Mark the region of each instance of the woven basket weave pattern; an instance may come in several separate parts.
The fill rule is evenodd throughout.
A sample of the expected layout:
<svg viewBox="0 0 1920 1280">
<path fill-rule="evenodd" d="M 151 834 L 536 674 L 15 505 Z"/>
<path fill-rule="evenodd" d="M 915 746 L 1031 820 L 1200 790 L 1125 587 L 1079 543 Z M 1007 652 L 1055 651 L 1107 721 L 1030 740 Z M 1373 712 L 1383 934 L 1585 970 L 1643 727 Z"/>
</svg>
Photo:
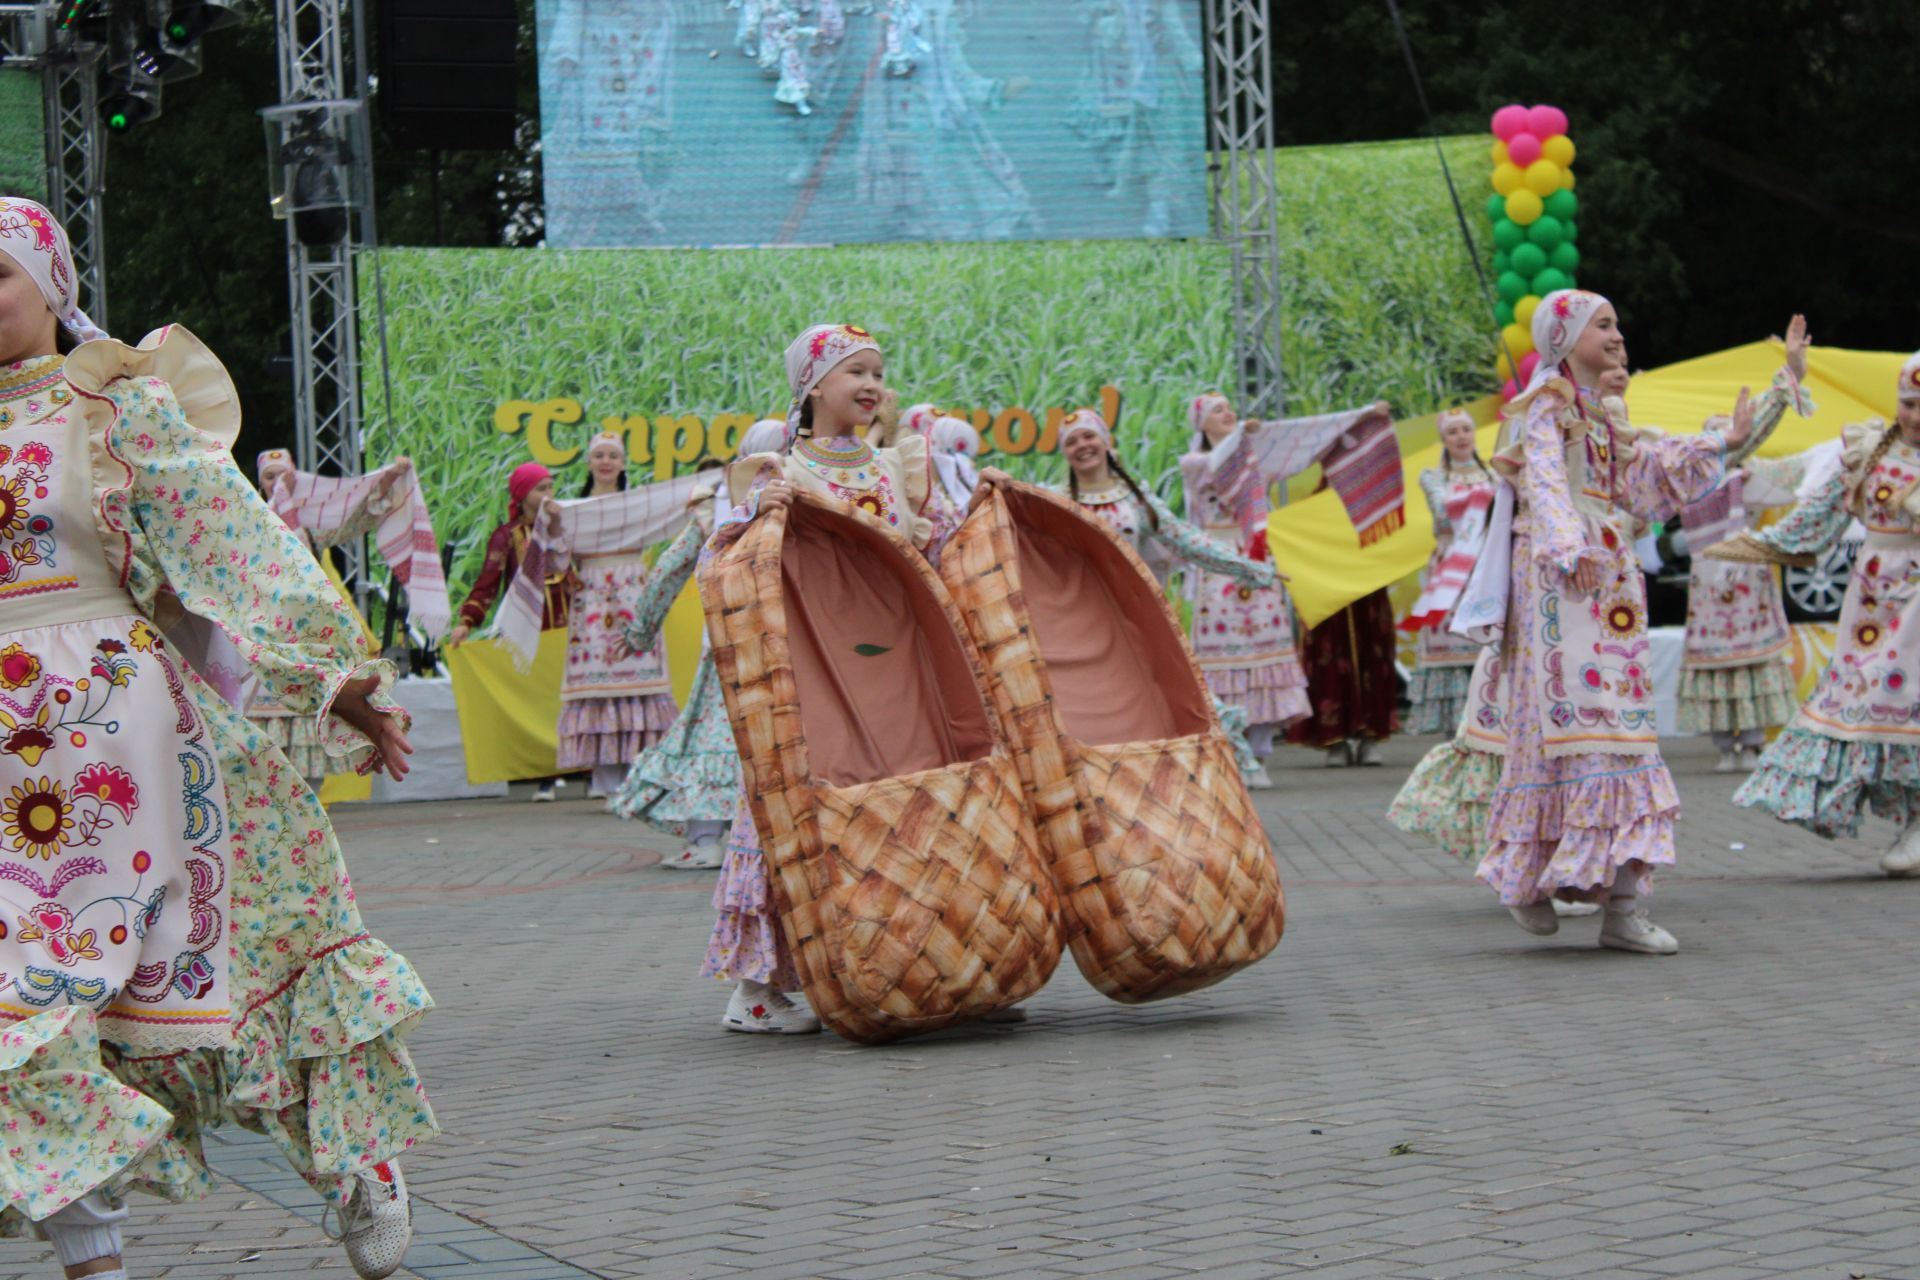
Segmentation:
<svg viewBox="0 0 1920 1280">
<path fill-rule="evenodd" d="M 1061 952 L 1056 894 L 1042 868 L 1021 782 L 1003 741 L 984 758 L 851 787 L 815 785 L 787 640 L 781 560 L 788 513 L 775 511 L 759 519 L 733 544 L 703 563 L 698 578 L 715 660 L 735 735 L 756 828 L 762 839 L 776 907 L 809 1001 L 826 1026 L 851 1041 L 879 1043 L 982 1016 L 1037 992 L 1052 973 Z M 973 664 L 976 696 L 985 697 L 984 678 L 941 581 L 903 538 L 843 502 L 797 494 L 795 518 L 851 521 L 885 542 L 933 593 Z"/>
<path fill-rule="evenodd" d="M 1139 1003 L 1205 987 L 1259 960 L 1277 944 L 1284 925 L 1284 898 L 1268 841 L 1217 720 L 1207 734 L 1100 748 L 1080 744 L 1063 733 L 1022 587 L 1014 508 L 998 487 L 967 519 L 943 551 L 943 574 L 979 648 L 997 707 L 1014 736 L 1014 756 L 1026 784 L 1043 854 L 1060 895 L 1075 961 L 1093 986 L 1116 1000 Z M 1013 502 L 1053 502 L 1098 532 L 1132 569 L 1152 581 L 1150 573 L 1126 544 L 1061 497 L 1026 486 L 1014 486 Z M 1161 619 L 1184 648 L 1177 621 L 1162 599 Z M 1188 649 L 1187 671 L 1196 683 L 1205 686 Z"/>
</svg>

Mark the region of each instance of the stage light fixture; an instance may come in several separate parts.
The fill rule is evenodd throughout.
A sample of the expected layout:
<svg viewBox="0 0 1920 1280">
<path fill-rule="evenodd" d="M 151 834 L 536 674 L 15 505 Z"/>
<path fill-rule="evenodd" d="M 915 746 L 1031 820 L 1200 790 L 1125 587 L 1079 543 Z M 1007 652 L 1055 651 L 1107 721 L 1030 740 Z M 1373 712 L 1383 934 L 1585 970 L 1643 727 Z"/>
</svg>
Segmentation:
<svg viewBox="0 0 1920 1280">
<path fill-rule="evenodd" d="M 109 131 L 121 133 L 151 121 L 161 113 L 160 84 L 145 77 L 129 76 L 112 78 L 103 88 L 98 107 L 100 118 Z"/>
<path fill-rule="evenodd" d="M 183 46 L 198 40 L 207 33 L 233 26 L 241 20 L 230 0 L 175 0 L 170 4 L 161 3 L 165 13 L 158 26 L 168 45 Z"/>
</svg>

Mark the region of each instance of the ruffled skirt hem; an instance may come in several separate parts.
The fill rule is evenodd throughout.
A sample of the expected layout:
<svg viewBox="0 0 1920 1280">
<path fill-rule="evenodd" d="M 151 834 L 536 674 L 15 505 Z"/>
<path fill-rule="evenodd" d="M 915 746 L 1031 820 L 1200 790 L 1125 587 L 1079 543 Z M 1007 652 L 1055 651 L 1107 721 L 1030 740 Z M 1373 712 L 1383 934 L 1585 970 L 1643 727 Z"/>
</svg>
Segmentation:
<svg viewBox="0 0 1920 1280">
<path fill-rule="evenodd" d="M 1797 711 L 1798 701 L 1790 668 L 1778 658 L 1750 666 L 1712 669 L 1682 669 L 1677 690 L 1677 726 L 1688 732 L 1740 732 L 1766 729 L 1789 723 Z"/>
<path fill-rule="evenodd" d="M 775 911 L 764 854 L 738 840 L 731 837 L 712 899 L 716 918 L 700 974 L 729 981 L 758 981 L 783 992 L 798 991 L 801 985 Z"/>
<path fill-rule="evenodd" d="M 1488 819 L 1487 850 L 1475 876 L 1495 889 L 1505 905 L 1526 905 L 1551 897 L 1592 897 L 1612 885 L 1621 868 L 1635 862 L 1647 869 L 1675 864 L 1674 825 L 1679 815 L 1679 798 L 1667 767 L 1657 759 L 1583 756 L 1545 762 L 1551 772 L 1593 767 L 1599 762 L 1620 767 L 1538 783 L 1506 786 L 1496 792 Z M 1642 873 L 1635 891 L 1650 892 L 1651 875 Z"/>
<path fill-rule="evenodd" d="M 1465 860 L 1477 858 L 1485 848 L 1486 826 L 1503 765 L 1502 757 L 1463 747 L 1451 739 L 1431 749 L 1416 766 L 1386 812 L 1389 821 L 1398 829 L 1428 839 L 1450 855 Z"/>
<path fill-rule="evenodd" d="M 1202 668 L 1206 683 L 1213 696 L 1224 703 L 1245 708 L 1249 725 L 1277 724 L 1283 728 L 1309 716 L 1311 709 L 1304 670 L 1295 659 L 1251 668 Z"/>
<path fill-rule="evenodd" d="M 1412 734 L 1435 733 L 1454 733 L 1464 713 L 1471 684 L 1472 666 L 1449 665 L 1437 667 L 1417 666 L 1409 682 L 1410 711 L 1404 731 Z"/>
<path fill-rule="evenodd" d="M 637 697 L 580 699 L 563 703 L 557 724 L 558 746 L 557 767 L 564 771 L 607 765 L 628 766 L 641 751 L 660 741 L 673 726 L 679 712 L 670 695 L 656 694 Z"/>
<path fill-rule="evenodd" d="M 1865 810 L 1906 827 L 1920 815 L 1920 745 L 1851 741 L 1832 738 L 1803 728 L 1790 727 L 1763 752 L 1758 767 L 1734 793 L 1734 804 L 1759 809 L 1824 837 L 1856 836 Z"/>
</svg>

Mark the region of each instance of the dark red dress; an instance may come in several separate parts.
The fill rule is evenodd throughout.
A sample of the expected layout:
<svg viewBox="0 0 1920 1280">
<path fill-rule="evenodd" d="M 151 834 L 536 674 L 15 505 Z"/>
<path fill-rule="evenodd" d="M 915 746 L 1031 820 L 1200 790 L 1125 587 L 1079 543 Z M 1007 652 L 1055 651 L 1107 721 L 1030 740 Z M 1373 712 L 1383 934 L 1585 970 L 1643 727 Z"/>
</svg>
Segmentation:
<svg viewBox="0 0 1920 1280">
<path fill-rule="evenodd" d="M 1307 674 L 1312 715 L 1289 729 L 1286 740 L 1297 745 L 1327 748 L 1353 738 L 1383 741 L 1395 731 L 1397 689 L 1394 665 L 1396 646 L 1393 611 L 1385 588 L 1365 596 L 1309 631 L 1302 646 L 1301 658 Z"/>
</svg>

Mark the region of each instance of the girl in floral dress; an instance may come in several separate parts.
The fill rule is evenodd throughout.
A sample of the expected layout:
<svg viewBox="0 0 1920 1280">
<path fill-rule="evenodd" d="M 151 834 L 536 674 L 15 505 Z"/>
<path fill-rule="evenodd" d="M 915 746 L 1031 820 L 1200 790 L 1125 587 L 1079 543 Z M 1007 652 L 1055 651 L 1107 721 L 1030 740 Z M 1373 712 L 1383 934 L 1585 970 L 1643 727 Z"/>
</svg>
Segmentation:
<svg viewBox="0 0 1920 1280">
<path fill-rule="evenodd" d="M 1647 652 L 1645 588 L 1631 537 L 1634 518 L 1659 518 L 1708 493 L 1721 478 L 1723 454 L 1747 441 L 1753 420 L 1744 392 L 1731 427 L 1690 437 L 1649 438 L 1615 424 L 1601 409 L 1597 389 L 1603 372 L 1625 367 L 1625 347 L 1611 303 L 1590 291 L 1562 290 L 1545 297 L 1531 324 L 1540 368 L 1509 408 L 1505 444 L 1492 465 L 1517 488 L 1499 661 L 1506 686 L 1506 755 L 1488 820 L 1487 851 L 1477 871 L 1528 933 L 1552 934 L 1560 927 L 1550 899 L 1564 897 L 1603 901 L 1602 946 L 1645 954 L 1674 954 L 1679 943 L 1649 918 L 1640 902 L 1655 866 L 1672 866 L 1679 797 L 1657 749 Z M 1487 551 L 1506 536 L 1496 529 Z"/>
<path fill-rule="evenodd" d="M 222 365 L 185 329 L 162 329 L 133 349 L 103 338 L 81 344 L 68 239 L 41 205 L 0 197 L 0 537 L 0 903 L 0 1124 L 15 1158 L 0 1165 L 0 1237 L 37 1227 L 69 1269 L 118 1277 L 123 1195 L 136 1189 L 176 1202 L 204 1196 L 212 1182 L 200 1145 L 206 1129 L 233 1123 L 264 1133 L 341 1217 L 347 1252 L 361 1276 L 386 1276 L 399 1265 L 409 1233 L 406 1191 L 395 1158 L 437 1129 L 402 1038 L 432 1005 L 408 963 L 366 931 L 329 821 L 295 768 L 170 650 L 154 621 L 164 592 L 223 630 L 278 702 L 315 719 L 323 749 L 343 764 L 406 774 L 405 713 L 390 701 L 391 666 L 361 659 L 352 612 L 230 458 L 239 398 Z"/>
<path fill-rule="evenodd" d="M 1793 715 L 1797 700 L 1787 654 L 1791 639 L 1775 565 L 1736 563 L 1695 555 L 1691 561 L 1685 641 L 1678 692 L 1678 726 L 1684 730 L 1710 733 L 1721 752 L 1718 772 L 1755 768 L 1767 729 L 1785 724 Z M 1751 510 L 1790 502 L 1804 475 L 1803 460 L 1751 458 L 1791 404 L 1809 413 L 1812 406 L 1799 387 L 1805 376 L 1808 341 L 1804 317 L 1795 315 L 1787 333 L 1786 364 L 1757 403 L 1755 432 L 1738 457 L 1728 454 L 1728 481 L 1705 499 L 1682 510 L 1689 545 L 1704 550 L 1709 543 L 1746 530 Z"/>
<path fill-rule="evenodd" d="M 641 531 L 634 540 L 619 540 L 612 551 L 572 556 L 572 569 L 578 580 L 568 620 L 567 648 L 558 725 L 558 767 L 563 773 L 583 769 L 591 770 L 589 798 L 612 795 L 639 752 L 661 740 L 677 716 L 664 647 L 657 636 L 643 649 L 629 649 L 625 637 L 630 618 L 629 601 L 647 575 Z M 586 452 L 589 472 L 580 496 L 584 499 L 607 497 L 627 491 L 627 452 L 620 436 L 610 432 L 595 436 Z"/>
<path fill-rule="evenodd" d="M 1442 449 L 1441 466 L 1422 471 L 1419 482 L 1432 516 L 1436 547 L 1426 573 L 1430 580 L 1440 572 L 1453 544 L 1454 519 L 1483 523 L 1490 509 L 1495 488 L 1494 475 L 1476 454 L 1474 421 L 1462 410 L 1453 410 L 1441 415 L 1438 426 Z M 1466 708 L 1471 674 L 1482 647 L 1437 625 L 1420 627 L 1417 640 L 1417 665 L 1408 689 L 1411 708 L 1406 728 L 1409 733 L 1454 733 Z"/>
<path fill-rule="evenodd" d="M 688 841 L 681 853 L 661 864 L 672 869 L 713 869 L 722 866 L 725 852 L 722 840 L 737 812 L 741 789 L 741 771 L 725 702 L 703 629 L 701 655 L 687 701 L 662 740 L 640 752 L 609 808 L 620 817 L 642 819 L 683 836 Z M 635 652 L 654 644 L 669 611 L 693 574 L 702 546 L 714 527 L 723 499 L 710 492 L 696 489 L 696 516 L 663 552 L 631 606 L 633 617 L 626 627 L 625 642 Z M 742 456 L 783 451 L 786 427 L 780 419 L 756 422 L 742 436 L 739 452 Z"/>
<path fill-rule="evenodd" d="M 1249 785 L 1271 787 L 1264 765 L 1278 733 L 1311 714 L 1305 675 L 1294 638 L 1291 599 L 1277 579 L 1270 587 L 1253 587 L 1232 574 L 1203 570 L 1191 583 L 1193 648 L 1210 690 L 1222 703 L 1242 708 L 1249 723 L 1248 742 L 1260 765 Z M 1268 489 L 1281 476 L 1263 445 L 1280 434 L 1280 424 L 1237 420 L 1227 397 L 1206 393 L 1188 404 L 1192 443 L 1181 464 L 1186 487 L 1187 515 L 1208 534 L 1259 561 L 1267 558 Z"/>
<path fill-rule="evenodd" d="M 1762 755 L 1756 769 L 1734 794 L 1735 804 L 1758 808 L 1823 836 L 1856 835 L 1865 809 L 1895 822 L 1902 830 L 1879 864 L 1892 877 L 1920 876 L 1920 689 L 1903 639 L 1920 627 L 1920 597 L 1911 584 L 1920 577 L 1920 352 L 1901 368 L 1896 423 L 1875 421 L 1843 428 L 1840 466 L 1813 483 L 1809 495 L 1787 518 L 1758 533 L 1746 533 L 1705 554 L 1775 562 L 1825 554 L 1857 517 L 1868 530 L 1849 580 L 1832 661 L 1798 714 Z"/>
<path fill-rule="evenodd" d="M 892 448 L 875 448 L 864 439 L 886 395 L 881 351 L 869 332 L 852 325 L 816 325 L 803 332 L 787 349 L 784 361 L 793 398 L 786 423 L 789 452 L 742 455 L 729 470 L 729 485 L 739 498 L 719 523 L 704 555 L 710 555 L 735 541 L 760 512 L 788 504 L 796 487 L 847 501 L 892 527 L 929 556 L 937 554 L 935 522 L 926 515 L 933 485 L 924 436 L 903 430 Z M 776 916 L 765 863 L 747 799 L 742 789 L 713 901 L 717 916 L 701 973 L 736 983 L 721 1024 L 730 1031 L 795 1034 L 818 1032 L 820 1021 L 788 997 L 801 985 Z"/>
</svg>

